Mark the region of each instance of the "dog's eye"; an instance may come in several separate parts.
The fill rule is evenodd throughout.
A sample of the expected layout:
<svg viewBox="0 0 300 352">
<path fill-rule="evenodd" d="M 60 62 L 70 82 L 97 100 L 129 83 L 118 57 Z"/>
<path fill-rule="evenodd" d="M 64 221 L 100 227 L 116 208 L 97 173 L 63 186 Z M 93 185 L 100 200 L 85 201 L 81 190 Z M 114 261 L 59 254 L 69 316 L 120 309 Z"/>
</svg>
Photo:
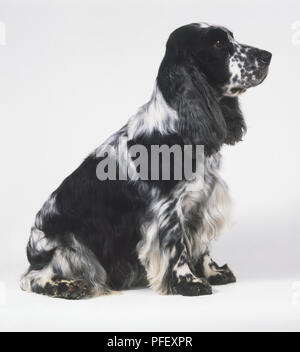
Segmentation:
<svg viewBox="0 0 300 352">
<path fill-rule="evenodd" d="M 222 48 L 223 47 L 223 43 L 219 40 L 214 43 L 214 47 L 218 48 Z"/>
</svg>

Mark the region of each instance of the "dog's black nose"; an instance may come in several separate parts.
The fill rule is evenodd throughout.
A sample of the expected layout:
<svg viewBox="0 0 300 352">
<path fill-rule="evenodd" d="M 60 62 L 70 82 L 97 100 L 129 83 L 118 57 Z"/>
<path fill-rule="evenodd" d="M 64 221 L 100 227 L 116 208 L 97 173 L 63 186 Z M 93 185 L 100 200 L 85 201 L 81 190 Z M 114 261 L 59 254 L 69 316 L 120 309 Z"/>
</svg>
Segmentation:
<svg viewBox="0 0 300 352">
<path fill-rule="evenodd" d="M 270 64 L 271 58 L 272 58 L 272 54 L 270 52 L 263 50 L 262 49 L 259 53 L 258 58 L 258 60 L 265 64 Z"/>
</svg>

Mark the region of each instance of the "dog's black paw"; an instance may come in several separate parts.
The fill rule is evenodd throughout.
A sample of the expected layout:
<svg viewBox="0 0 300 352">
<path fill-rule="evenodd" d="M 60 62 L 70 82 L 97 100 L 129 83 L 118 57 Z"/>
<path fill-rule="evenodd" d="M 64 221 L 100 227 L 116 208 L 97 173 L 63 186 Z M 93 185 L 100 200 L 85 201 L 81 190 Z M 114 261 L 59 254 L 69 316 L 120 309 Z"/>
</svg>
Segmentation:
<svg viewBox="0 0 300 352">
<path fill-rule="evenodd" d="M 185 296 L 194 296 L 207 295 L 211 295 L 212 293 L 212 289 L 209 283 L 205 279 L 189 280 L 188 280 L 184 277 L 183 276 L 176 284 L 173 290 L 175 294 L 177 294 Z"/>
<path fill-rule="evenodd" d="M 223 285 L 236 282 L 236 278 L 232 272 L 227 265 L 223 265 L 225 266 L 220 267 L 218 271 L 213 275 L 208 277 L 207 279 L 210 284 L 213 285 Z"/>
<path fill-rule="evenodd" d="M 75 300 L 80 299 L 88 295 L 88 288 L 86 284 L 82 281 L 78 280 L 54 280 L 45 284 L 42 294 L 57 298 L 62 298 L 66 299 Z"/>
</svg>

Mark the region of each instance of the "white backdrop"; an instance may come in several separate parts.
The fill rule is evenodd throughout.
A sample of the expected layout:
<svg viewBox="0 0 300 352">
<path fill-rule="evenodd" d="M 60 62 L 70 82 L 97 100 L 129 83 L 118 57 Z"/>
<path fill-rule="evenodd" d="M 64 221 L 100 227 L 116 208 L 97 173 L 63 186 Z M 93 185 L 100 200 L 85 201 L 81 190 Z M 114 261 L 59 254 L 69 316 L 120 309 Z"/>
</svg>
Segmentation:
<svg viewBox="0 0 300 352">
<path fill-rule="evenodd" d="M 300 299 L 297 287 L 300 277 L 300 226 L 299 205 L 300 193 L 299 140 L 300 118 L 299 114 L 300 38 L 295 29 L 300 18 L 300 4 L 298 0 L 273 1 L 269 0 L 226 1 L 162 0 L 0 0 L 0 152 L 1 177 L 0 190 L 0 292 L 0 328 L 4 330 L 82 330 L 246 330 L 294 330 L 300 328 Z M 236 285 L 216 288 L 214 296 L 197 298 L 161 297 L 149 290 L 131 291 L 120 295 L 79 302 L 65 302 L 19 292 L 18 279 L 27 266 L 25 247 L 35 215 L 44 201 L 66 176 L 76 168 L 85 156 L 122 125 L 150 96 L 168 36 L 179 25 L 202 21 L 226 26 L 233 31 L 237 40 L 272 52 L 273 56 L 269 76 L 262 85 L 249 91 L 240 99 L 248 126 L 248 132 L 243 143 L 224 149 L 223 175 L 230 187 L 234 202 L 234 226 L 215 243 L 214 255 L 219 264 L 228 262 L 240 280 Z"/>
</svg>

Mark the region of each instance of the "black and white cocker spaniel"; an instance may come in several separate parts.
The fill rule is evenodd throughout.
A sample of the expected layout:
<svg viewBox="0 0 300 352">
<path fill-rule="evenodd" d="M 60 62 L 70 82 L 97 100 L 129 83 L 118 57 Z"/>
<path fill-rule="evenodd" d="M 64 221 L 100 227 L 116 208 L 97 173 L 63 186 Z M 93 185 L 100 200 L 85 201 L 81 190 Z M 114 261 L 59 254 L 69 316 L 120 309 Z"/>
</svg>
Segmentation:
<svg viewBox="0 0 300 352">
<path fill-rule="evenodd" d="M 21 288 L 26 291 L 57 297 L 71 299 L 100 295 L 129 288 L 148 286 L 163 294 L 177 294 L 190 296 L 212 294 L 211 286 L 235 282 L 235 277 L 227 265 L 220 267 L 211 258 L 209 252 L 210 243 L 224 227 L 228 221 L 230 209 L 230 199 L 226 185 L 219 175 L 221 157 L 220 150 L 223 144 L 232 145 L 241 140 L 247 129 L 238 103 L 238 96 L 249 88 L 259 85 L 266 78 L 272 53 L 246 45 L 238 43 L 228 29 L 203 23 L 193 23 L 176 29 L 167 40 L 165 55 L 160 66 L 152 98 L 136 114 L 129 119 L 128 123 L 87 157 L 83 162 L 51 195 L 37 214 L 27 248 L 27 255 L 31 266 L 21 279 Z M 198 170 L 195 146 L 203 146 L 202 170 L 192 179 L 175 177 L 175 167 L 171 168 L 170 178 L 160 177 L 166 160 L 159 159 L 159 177 L 141 177 L 141 171 L 136 163 L 137 155 L 129 152 L 129 148 L 140 146 L 149 153 L 154 146 L 171 148 L 175 146 L 192 146 L 192 156 L 193 170 Z M 115 160 L 116 177 L 102 177 Z M 99 167 L 104 160 L 107 164 L 100 176 Z M 152 168 L 153 158 L 146 162 Z M 169 158 L 170 162 L 179 159 Z"/>
</svg>

